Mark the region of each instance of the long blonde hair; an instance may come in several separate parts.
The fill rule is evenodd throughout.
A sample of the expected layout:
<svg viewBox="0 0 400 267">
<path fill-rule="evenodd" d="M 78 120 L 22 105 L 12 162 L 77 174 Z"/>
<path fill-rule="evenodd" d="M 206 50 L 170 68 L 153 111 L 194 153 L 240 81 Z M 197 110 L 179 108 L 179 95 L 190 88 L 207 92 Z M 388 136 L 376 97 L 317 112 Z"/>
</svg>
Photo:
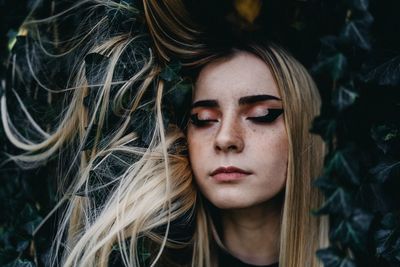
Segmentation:
<svg viewBox="0 0 400 267">
<path fill-rule="evenodd" d="M 59 229 L 53 252 L 53 265 L 57 265 L 58 254 L 62 252 L 61 266 L 107 266 L 113 252 L 117 248 L 124 265 L 137 266 L 141 263 L 139 243 L 146 238 L 156 245 L 151 258 L 151 267 L 161 262 L 166 248 L 182 248 L 189 247 L 192 252 L 191 266 L 216 266 L 216 239 L 212 218 L 192 179 L 192 174 L 186 153 L 185 131 L 173 123 L 165 124 L 163 116 L 163 97 L 172 90 L 160 76 L 164 64 L 172 58 L 179 58 L 185 66 L 198 69 L 213 60 L 229 53 L 214 50 L 204 42 L 202 33 L 191 20 L 181 0 L 143 0 L 143 16 L 151 37 L 150 48 L 142 47 L 141 42 L 149 36 L 132 33 L 107 34 L 106 18 L 102 18 L 96 23 L 97 31 L 103 37 L 88 43 L 82 55 L 78 56 L 74 81 L 71 87 L 72 97 L 53 132 L 44 134 L 40 143 L 25 139 L 14 127 L 7 110 L 6 95 L 1 98 L 2 120 L 6 135 L 14 145 L 29 153 L 12 157 L 15 161 L 25 165 L 47 160 L 73 139 L 79 140 L 75 158 L 80 158 L 79 169 L 73 180 L 66 188 L 60 202 L 67 202 L 67 207 L 60 221 Z M 325 146 L 320 138 L 309 133 L 310 122 L 319 112 L 320 99 L 316 87 L 305 69 L 283 49 L 273 45 L 252 45 L 242 48 L 257 55 L 270 67 L 283 99 L 287 132 L 289 137 L 289 157 L 285 198 L 283 210 L 280 246 L 280 265 L 285 267 L 318 266 L 314 251 L 327 243 L 327 221 L 323 218 L 312 217 L 309 209 L 318 207 L 322 202 L 321 193 L 311 185 L 312 179 L 318 176 L 322 167 Z M 102 78 L 98 84 L 90 84 L 85 73 L 84 57 L 92 53 L 97 53 L 107 58 L 107 64 L 102 69 L 98 69 L 96 75 Z M 194 232 L 189 240 L 179 241 L 170 238 L 171 223 L 186 216 L 189 224 L 194 219 Z M 115 80 L 116 69 L 127 52 L 138 62 L 134 73 L 126 80 Z M 125 10 L 134 16 L 139 11 L 124 3 L 116 3 L 111 1 L 87 0 L 70 9 L 81 7 L 85 3 L 92 3 L 91 12 L 100 7 L 105 7 L 111 10 Z M 147 109 L 152 125 L 146 145 L 142 145 L 138 127 L 144 126 L 134 120 L 134 114 Z M 102 137 L 102 132 L 107 122 L 107 113 L 110 109 L 109 102 L 114 113 L 120 115 L 118 123 Z M 83 103 L 94 86 L 96 91 L 91 110 Z M 23 26 L 34 32 L 35 25 L 49 21 L 29 21 Z M 90 149 L 85 148 L 93 128 L 96 132 Z M 115 165 L 122 165 L 122 171 L 115 173 L 109 170 Z M 92 28 L 83 38 L 91 38 Z M 74 50 L 84 39 L 79 39 Z M 131 49 L 131 44 L 142 49 Z M 131 99 L 125 104 L 127 96 Z M 30 115 L 31 124 L 35 123 Z"/>
</svg>

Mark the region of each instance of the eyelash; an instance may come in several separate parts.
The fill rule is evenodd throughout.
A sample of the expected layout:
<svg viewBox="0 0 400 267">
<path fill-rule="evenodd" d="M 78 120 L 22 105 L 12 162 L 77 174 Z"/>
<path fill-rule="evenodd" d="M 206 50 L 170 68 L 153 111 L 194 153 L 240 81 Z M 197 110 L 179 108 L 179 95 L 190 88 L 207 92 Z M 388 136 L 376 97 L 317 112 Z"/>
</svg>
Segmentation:
<svg viewBox="0 0 400 267">
<path fill-rule="evenodd" d="M 190 117 L 190 122 L 194 125 L 198 127 L 203 127 L 207 125 L 212 122 L 218 122 L 218 120 L 200 120 L 198 117 L 198 113 L 194 113 L 196 114 L 191 114 Z"/>
<path fill-rule="evenodd" d="M 255 117 L 249 117 L 245 119 L 249 120 L 259 123 L 270 123 L 274 121 L 276 119 L 283 113 L 283 109 L 267 109 L 269 113 L 263 116 Z M 193 125 L 200 127 L 207 126 L 209 123 L 214 122 L 218 122 L 218 120 L 200 120 L 197 113 L 190 115 L 190 120 Z"/>
</svg>

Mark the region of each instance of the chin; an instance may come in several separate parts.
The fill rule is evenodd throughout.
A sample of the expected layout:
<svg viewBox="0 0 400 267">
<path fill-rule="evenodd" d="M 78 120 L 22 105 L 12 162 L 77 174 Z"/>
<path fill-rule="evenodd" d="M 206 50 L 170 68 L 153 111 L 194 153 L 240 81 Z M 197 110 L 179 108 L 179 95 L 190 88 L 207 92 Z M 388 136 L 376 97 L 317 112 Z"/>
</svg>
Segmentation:
<svg viewBox="0 0 400 267">
<path fill-rule="evenodd" d="M 282 203 L 284 199 L 284 190 L 276 192 L 268 192 L 271 194 L 262 195 L 258 195 L 254 193 L 251 194 L 233 190 L 234 191 L 224 190 L 217 190 L 212 192 L 208 192 L 209 194 L 204 195 L 207 200 L 214 206 L 219 209 L 223 209 L 227 210 L 232 209 L 242 209 L 254 207 L 266 202 L 271 202 Z"/>
<path fill-rule="evenodd" d="M 256 204 L 252 201 L 249 201 L 244 199 L 240 197 L 218 197 L 213 199 L 209 199 L 209 200 L 213 205 L 219 209 L 240 209 L 250 207 Z"/>
</svg>

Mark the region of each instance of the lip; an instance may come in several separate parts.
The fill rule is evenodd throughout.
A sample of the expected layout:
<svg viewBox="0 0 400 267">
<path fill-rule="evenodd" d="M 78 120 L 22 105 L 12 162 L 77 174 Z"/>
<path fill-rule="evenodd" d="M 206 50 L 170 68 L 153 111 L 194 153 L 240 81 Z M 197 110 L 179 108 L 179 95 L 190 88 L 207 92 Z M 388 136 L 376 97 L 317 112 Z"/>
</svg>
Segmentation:
<svg viewBox="0 0 400 267">
<path fill-rule="evenodd" d="M 228 167 L 220 167 L 216 169 L 210 174 L 215 180 L 223 182 L 230 181 L 234 181 L 242 179 L 246 176 L 251 174 L 252 173 L 241 169 L 234 166 L 230 166 Z"/>
</svg>

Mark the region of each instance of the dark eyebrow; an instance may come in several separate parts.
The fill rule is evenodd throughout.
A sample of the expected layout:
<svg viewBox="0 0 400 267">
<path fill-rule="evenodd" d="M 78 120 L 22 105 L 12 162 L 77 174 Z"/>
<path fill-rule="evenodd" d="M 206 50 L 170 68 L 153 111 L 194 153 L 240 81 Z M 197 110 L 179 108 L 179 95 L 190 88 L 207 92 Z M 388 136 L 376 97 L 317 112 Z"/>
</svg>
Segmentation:
<svg viewBox="0 0 400 267">
<path fill-rule="evenodd" d="M 199 100 L 201 101 L 194 102 L 191 106 L 192 109 L 196 107 L 218 107 L 219 105 L 217 101 L 215 100 Z"/>
<path fill-rule="evenodd" d="M 241 97 L 239 100 L 239 105 L 252 104 L 254 103 L 263 101 L 268 100 L 276 100 L 281 101 L 281 99 L 275 96 L 271 95 L 253 95 L 249 96 Z"/>
<path fill-rule="evenodd" d="M 247 96 L 239 98 L 239 105 L 252 104 L 258 102 L 269 100 L 276 100 L 281 101 L 281 99 L 275 96 L 271 95 L 250 95 L 252 96 Z M 208 107 L 212 108 L 219 107 L 218 101 L 214 100 L 200 100 L 195 102 L 191 105 L 191 109 L 198 107 Z"/>
</svg>

